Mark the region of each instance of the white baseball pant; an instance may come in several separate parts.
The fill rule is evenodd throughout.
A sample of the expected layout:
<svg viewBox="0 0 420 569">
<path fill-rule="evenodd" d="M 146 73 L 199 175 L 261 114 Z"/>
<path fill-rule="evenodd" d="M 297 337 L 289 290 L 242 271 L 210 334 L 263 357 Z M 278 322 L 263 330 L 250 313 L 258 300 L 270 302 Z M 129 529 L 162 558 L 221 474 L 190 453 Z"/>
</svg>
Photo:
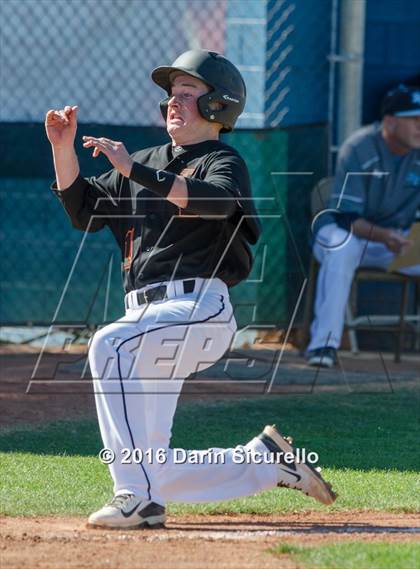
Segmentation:
<svg viewBox="0 0 420 569">
<path fill-rule="evenodd" d="M 277 485 L 278 477 L 276 466 L 265 461 L 260 464 L 248 460 L 241 464 L 234 461 L 234 449 L 217 449 L 224 459 L 217 463 L 212 462 L 213 452 L 201 451 L 203 463 L 196 464 L 189 460 L 177 463 L 169 446 L 173 419 L 184 379 L 194 372 L 204 370 L 221 358 L 229 347 L 236 329 L 236 325 L 227 287 L 220 279 L 196 279 L 195 291 L 186 295 L 182 289 L 183 281 L 165 282 L 168 299 L 127 309 L 124 317 L 98 331 L 93 337 L 89 352 L 89 361 L 93 378 L 98 419 L 104 446 L 115 453 L 115 461 L 109 466 L 114 485 L 114 494 L 132 493 L 162 505 L 167 501 L 196 502 L 216 501 L 250 495 Z M 121 462 L 123 449 L 137 449 L 144 451 L 162 449 L 166 458 L 162 465 L 145 459 L 141 464 Z M 244 448 L 262 453 L 268 449 L 255 437 Z M 203 424 L 191 425 L 191 429 L 203 429 Z"/>
<path fill-rule="evenodd" d="M 322 227 L 317 233 L 313 251 L 316 258 L 321 264 L 318 275 L 314 311 L 314 319 L 311 326 L 311 339 L 307 351 L 327 346 L 339 349 L 341 341 L 345 317 L 345 310 L 348 299 L 355 270 L 360 266 L 386 269 L 396 256 L 382 243 L 369 241 L 352 235 L 335 224 L 329 224 Z M 420 265 L 415 265 L 400 270 L 401 273 L 409 275 L 420 275 Z"/>
</svg>

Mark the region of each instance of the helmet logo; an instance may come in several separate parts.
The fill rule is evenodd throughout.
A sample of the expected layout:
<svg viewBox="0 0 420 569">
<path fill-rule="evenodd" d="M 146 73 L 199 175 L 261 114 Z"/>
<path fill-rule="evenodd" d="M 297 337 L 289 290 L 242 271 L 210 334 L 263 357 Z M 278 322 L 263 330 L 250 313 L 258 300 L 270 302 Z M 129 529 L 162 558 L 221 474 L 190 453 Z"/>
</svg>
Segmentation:
<svg viewBox="0 0 420 569">
<path fill-rule="evenodd" d="M 237 99 L 231 98 L 229 95 L 225 94 L 222 96 L 223 98 L 224 99 L 232 102 L 239 103 L 239 100 Z"/>
</svg>

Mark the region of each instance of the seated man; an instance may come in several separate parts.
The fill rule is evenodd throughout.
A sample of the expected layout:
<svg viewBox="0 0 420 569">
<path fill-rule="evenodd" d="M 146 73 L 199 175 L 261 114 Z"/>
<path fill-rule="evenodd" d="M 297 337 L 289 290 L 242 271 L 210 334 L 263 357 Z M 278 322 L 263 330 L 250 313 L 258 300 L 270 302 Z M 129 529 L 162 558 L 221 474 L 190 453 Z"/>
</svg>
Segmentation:
<svg viewBox="0 0 420 569">
<path fill-rule="evenodd" d="M 420 88 L 401 85 L 386 94 L 382 104 L 382 122 L 366 126 L 352 134 L 340 149 L 329 208 L 316 218 L 314 254 L 321 265 L 318 277 L 314 312 L 315 316 L 311 326 L 311 338 L 307 351 L 307 360 L 310 365 L 332 367 L 336 361 L 336 354 L 341 342 L 346 307 L 355 270 L 360 266 L 386 269 L 396 255 L 404 253 L 412 245 L 407 236 L 420 204 Z M 400 270 L 406 274 L 420 274 L 420 264 Z"/>
</svg>

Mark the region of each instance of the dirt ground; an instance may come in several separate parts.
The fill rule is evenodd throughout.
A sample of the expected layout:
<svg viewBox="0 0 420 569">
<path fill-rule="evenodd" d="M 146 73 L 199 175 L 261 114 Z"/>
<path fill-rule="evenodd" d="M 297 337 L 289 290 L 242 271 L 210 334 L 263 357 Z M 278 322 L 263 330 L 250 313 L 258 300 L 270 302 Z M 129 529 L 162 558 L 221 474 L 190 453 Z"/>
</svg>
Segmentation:
<svg viewBox="0 0 420 569">
<path fill-rule="evenodd" d="M 87 529 L 83 518 L 0 518 L 0 556 L 3 566 L 9 569 L 20 569 L 25 566 L 34 569 L 72 569 L 87 567 L 91 569 L 161 568 L 182 569 L 213 568 L 230 569 L 297 569 L 295 563 L 287 556 L 274 556 L 267 551 L 279 543 L 314 545 L 330 542 L 354 540 L 373 541 L 413 541 L 419 537 L 419 516 L 362 512 L 344 513 L 318 513 L 263 516 L 259 515 L 211 516 L 170 516 L 165 529 L 153 530 L 111 530 Z"/>
<path fill-rule="evenodd" d="M 256 349 L 237 352 L 202 374 L 187 380 L 184 385 L 180 401 L 242 397 L 265 397 L 268 389 L 271 394 L 309 394 L 314 392 L 331 391 L 344 393 L 355 392 L 389 392 L 415 386 L 418 381 L 420 365 L 420 355 L 404 355 L 401 363 L 397 364 L 393 362 L 392 354 L 362 353 L 356 357 L 347 352 L 341 354 L 338 368 L 322 371 L 308 367 L 295 350 L 289 349 L 282 352 L 282 345 L 261 345 Z M 81 416 L 95 415 L 94 398 L 86 358 L 86 347 L 74 345 L 70 351 L 46 352 L 39 359 L 39 350 L 28 346 L 0 345 L 0 428 L 22 424 L 37 423 Z M 279 365 L 280 353 L 282 358 Z"/>
<path fill-rule="evenodd" d="M 86 528 L 84 518 L 42 517 L 0 517 L 0 566 L 10 569 L 73 569 L 80 568 L 101 569 L 149 568 L 191 569 L 204 568 L 237 569 L 259 568 L 298 569 L 288 555 L 274 556 L 267 551 L 271 547 L 283 542 L 309 545 L 327 542 L 359 539 L 369 541 L 401 541 L 418 540 L 420 532 L 420 515 L 353 511 L 346 513 L 313 512 L 308 514 L 211 516 L 169 516 L 165 529 L 155 530 L 108 531 Z M 83 376 L 84 364 L 77 349 L 69 353 L 48 353 L 38 362 L 38 350 L 3 345 L 0 349 L 0 428 L 96 414 L 89 375 Z M 418 358 L 406 357 L 402 364 L 394 364 L 390 357 L 384 359 L 375 354 L 363 355 L 358 359 L 345 355 L 341 357 L 339 370 L 325 373 L 321 376 L 307 369 L 302 360 L 290 351 L 279 369 L 280 379 L 274 382 L 271 393 L 302 393 L 326 390 L 330 391 L 379 389 L 387 391 L 413 385 L 418 375 Z M 256 364 L 244 366 L 246 371 L 251 368 L 253 375 L 244 376 L 244 381 L 226 382 L 214 367 L 209 382 L 202 382 L 202 377 L 189 381 L 181 400 L 229 397 L 263 396 L 267 387 L 267 381 L 261 381 L 262 373 L 275 362 L 272 349 L 258 350 Z M 249 354 L 239 354 L 246 363 Z"/>
</svg>

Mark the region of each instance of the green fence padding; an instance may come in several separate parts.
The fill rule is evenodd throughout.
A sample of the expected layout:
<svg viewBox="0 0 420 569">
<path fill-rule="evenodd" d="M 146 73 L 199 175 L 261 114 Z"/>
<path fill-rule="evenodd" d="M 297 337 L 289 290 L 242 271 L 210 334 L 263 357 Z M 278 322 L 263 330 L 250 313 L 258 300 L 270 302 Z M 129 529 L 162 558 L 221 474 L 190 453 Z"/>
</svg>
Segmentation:
<svg viewBox="0 0 420 569">
<path fill-rule="evenodd" d="M 240 326 L 250 324 L 259 326 L 274 325 L 285 311 L 287 299 L 284 276 L 287 271 L 286 262 L 286 241 L 284 221 L 280 202 L 286 203 L 287 178 L 283 176 L 274 192 L 272 172 L 282 172 L 287 170 L 287 131 L 267 131 L 237 131 L 226 137 L 228 143 L 237 148 L 247 163 L 251 176 L 253 192 L 263 228 L 262 238 L 254 248 L 255 264 L 250 277 L 231 291 L 236 310 L 237 319 Z"/>
<path fill-rule="evenodd" d="M 38 322 L 51 322 L 58 308 L 60 299 L 66 286 L 67 290 L 60 309 L 56 316 L 57 322 L 103 322 L 103 309 L 98 302 L 94 303 L 95 296 L 103 297 L 106 289 L 105 269 L 112 255 L 116 258 L 113 264 L 111 294 L 109 301 L 109 318 L 114 319 L 122 315 L 122 295 L 117 252 L 112 235 L 106 230 L 93 234 L 85 234 L 73 229 L 62 207 L 49 188 L 50 179 L 0 178 L 0 211 L 2 263 L 0 319 L 1 323 Z"/>
</svg>

